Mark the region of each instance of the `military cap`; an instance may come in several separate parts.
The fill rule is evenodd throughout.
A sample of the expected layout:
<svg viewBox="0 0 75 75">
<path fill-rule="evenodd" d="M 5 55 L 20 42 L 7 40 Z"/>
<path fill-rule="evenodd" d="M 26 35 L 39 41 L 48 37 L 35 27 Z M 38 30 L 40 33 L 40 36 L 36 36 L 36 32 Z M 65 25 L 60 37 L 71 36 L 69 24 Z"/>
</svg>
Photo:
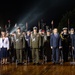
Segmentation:
<svg viewBox="0 0 75 75">
<path fill-rule="evenodd" d="M 67 30 L 67 27 L 64 27 L 63 30 Z"/>
<path fill-rule="evenodd" d="M 39 29 L 39 32 L 42 32 L 42 29 Z"/>
<path fill-rule="evenodd" d="M 19 26 L 17 29 L 21 29 Z"/>
<path fill-rule="evenodd" d="M 29 29 L 27 32 L 31 32 Z"/>
<path fill-rule="evenodd" d="M 72 30 L 74 30 L 74 28 L 69 29 Z"/>
<path fill-rule="evenodd" d="M 48 30 L 47 28 L 46 32 L 50 32 L 49 28 Z"/>
<path fill-rule="evenodd" d="M 45 30 L 42 30 L 42 32 L 45 32 Z"/>
<path fill-rule="evenodd" d="M 33 30 L 37 30 L 37 29 L 36 25 L 34 28 L 33 26 Z"/>
</svg>

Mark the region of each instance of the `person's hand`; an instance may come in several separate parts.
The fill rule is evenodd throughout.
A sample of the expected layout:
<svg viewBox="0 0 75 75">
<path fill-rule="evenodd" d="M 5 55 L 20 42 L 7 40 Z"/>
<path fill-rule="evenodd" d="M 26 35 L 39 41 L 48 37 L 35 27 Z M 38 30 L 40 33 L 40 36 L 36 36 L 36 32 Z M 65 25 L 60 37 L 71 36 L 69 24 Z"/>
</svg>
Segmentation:
<svg viewBox="0 0 75 75">
<path fill-rule="evenodd" d="M 51 48 L 52 49 L 53 49 L 52 45 Z"/>
<path fill-rule="evenodd" d="M 71 48 L 74 49 L 74 47 Z"/>
<path fill-rule="evenodd" d="M 7 51 L 9 50 L 8 48 Z"/>
<path fill-rule="evenodd" d="M 63 47 L 61 46 L 58 48 L 61 49 Z"/>
</svg>

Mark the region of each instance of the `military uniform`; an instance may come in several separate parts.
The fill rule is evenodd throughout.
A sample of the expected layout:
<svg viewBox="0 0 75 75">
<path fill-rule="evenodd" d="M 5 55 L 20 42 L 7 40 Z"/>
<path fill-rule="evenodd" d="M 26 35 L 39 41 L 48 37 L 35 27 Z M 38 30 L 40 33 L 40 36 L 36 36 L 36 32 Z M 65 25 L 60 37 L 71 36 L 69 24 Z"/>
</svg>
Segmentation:
<svg viewBox="0 0 75 75">
<path fill-rule="evenodd" d="M 68 33 L 64 34 L 65 33 L 61 34 L 62 44 L 63 54 L 63 58 L 64 62 L 67 62 L 68 60 L 69 49 L 71 38 L 70 40 L 70 35 Z M 63 28 L 63 30 L 67 30 L 67 28 Z"/>
<path fill-rule="evenodd" d="M 18 63 L 22 63 L 22 49 L 25 48 L 25 39 L 22 33 L 18 34 L 16 32 L 15 39 L 14 47 L 16 50 L 16 55 Z"/>
<path fill-rule="evenodd" d="M 32 33 L 31 35 L 30 42 L 30 46 L 32 50 L 32 59 L 33 63 L 37 63 L 35 64 L 39 63 L 39 54 L 40 42 L 39 34 L 37 32 L 36 34 Z"/>
</svg>

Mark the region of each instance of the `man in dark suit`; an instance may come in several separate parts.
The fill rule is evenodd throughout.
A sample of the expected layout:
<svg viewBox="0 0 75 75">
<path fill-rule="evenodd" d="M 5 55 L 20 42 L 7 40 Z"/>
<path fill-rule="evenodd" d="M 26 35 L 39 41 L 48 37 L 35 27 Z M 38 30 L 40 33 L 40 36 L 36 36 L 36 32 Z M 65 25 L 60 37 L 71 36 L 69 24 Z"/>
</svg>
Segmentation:
<svg viewBox="0 0 75 75">
<path fill-rule="evenodd" d="M 59 33 L 58 35 L 58 31 L 56 27 L 53 31 L 53 35 L 52 33 L 50 40 L 50 44 L 52 51 L 52 58 L 53 64 L 58 64 L 59 62 L 59 50 L 61 47 L 61 39 Z"/>
</svg>

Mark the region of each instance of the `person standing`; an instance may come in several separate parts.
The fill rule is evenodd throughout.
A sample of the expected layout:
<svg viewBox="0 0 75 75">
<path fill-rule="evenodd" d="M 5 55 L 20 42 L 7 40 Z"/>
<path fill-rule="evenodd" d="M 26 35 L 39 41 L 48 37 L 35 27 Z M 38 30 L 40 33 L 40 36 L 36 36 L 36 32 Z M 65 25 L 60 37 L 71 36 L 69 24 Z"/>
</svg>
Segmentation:
<svg viewBox="0 0 75 75">
<path fill-rule="evenodd" d="M 56 28 L 53 29 L 53 34 L 51 36 L 50 40 L 50 44 L 52 51 L 52 58 L 53 64 L 59 64 L 59 50 L 61 47 L 61 39 L 59 34 L 58 33 L 58 29 Z"/>
<path fill-rule="evenodd" d="M 12 50 L 11 45 L 11 37 L 9 32 L 7 30 L 6 33 L 6 37 L 8 37 L 9 43 L 9 50 L 7 51 L 8 55 L 8 61 L 11 62 L 12 60 L 11 55 L 12 57 L 12 53 L 11 50 L 12 52 L 11 48 Z"/>
<path fill-rule="evenodd" d="M 27 46 L 26 47 L 26 53 L 27 61 L 30 62 L 32 58 L 30 46 L 30 38 L 31 32 L 32 31 L 28 30 L 25 38 Z"/>
<path fill-rule="evenodd" d="M 15 36 L 14 35 L 15 40 L 14 47 L 16 50 L 17 63 L 18 62 L 17 64 L 23 64 L 22 59 L 22 52 L 24 47 L 25 49 L 25 39 L 22 33 L 20 28 L 18 28 Z"/>
<path fill-rule="evenodd" d="M 1 31 L 0 44 L 1 56 L 1 64 L 7 64 L 7 55 L 8 57 L 7 52 L 9 49 L 9 40 L 7 36 L 6 38 L 6 33 L 3 29 L 3 31 Z"/>
<path fill-rule="evenodd" d="M 41 61 L 43 65 L 45 62 L 45 52 L 44 52 L 46 45 L 45 47 L 44 42 L 47 40 L 46 35 L 44 29 L 42 32 L 42 29 L 39 29 L 39 33 L 40 43 L 40 47 L 39 54 L 40 60 L 43 60 Z"/>
<path fill-rule="evenodd" d="M 74 28 L 71 28 L 70 31 L 70 37 L 71 41 L 70 46 L 70 56 L 72 60 L 73 58 L 73 48 L 72 50 L 73 43 L 73 39 L 75 35 L 74 30 Z"/>
<path fill-rule="evenodd" d="M 46 32 L 46 36 L 44 36 L 46 39 L 44 43 L 44 48 L 45 60 L 46 62 L 50 62 L 51 60 L 51 51 L 50 42 L 50 38 L 51 34 L 49 28 Z"/>
<path fill-rule="evenodd" d="M 37 32 L 37 27 L 33 27 L 33 33 L 31 35 L 30 42 L 30 46 L 32 50 L 32 60 L 34 65 L 37 64 L 35 65 L 39 65 L 39 53 L 40 43 L 39 34 Z"/>
<path fill-rule="evenodd" d="M 61 34 L 62 44 L 63 57 L 63 62 L 68 62 L 68 57 L 70 44 L 71 41 L 70 36 L 68 33 L 68 31 L 66 27 L 63 28 L 63 33 Z"/>
<path fill-rule="evenodd" d="M 72 45 L 71 43 L 72 49 L 72 57 L 74 61 L 75 59 L 75 36 L 74 29 L 71 29 L 70 38 L 71 36 L 71 41 Z"/>
</svg>

